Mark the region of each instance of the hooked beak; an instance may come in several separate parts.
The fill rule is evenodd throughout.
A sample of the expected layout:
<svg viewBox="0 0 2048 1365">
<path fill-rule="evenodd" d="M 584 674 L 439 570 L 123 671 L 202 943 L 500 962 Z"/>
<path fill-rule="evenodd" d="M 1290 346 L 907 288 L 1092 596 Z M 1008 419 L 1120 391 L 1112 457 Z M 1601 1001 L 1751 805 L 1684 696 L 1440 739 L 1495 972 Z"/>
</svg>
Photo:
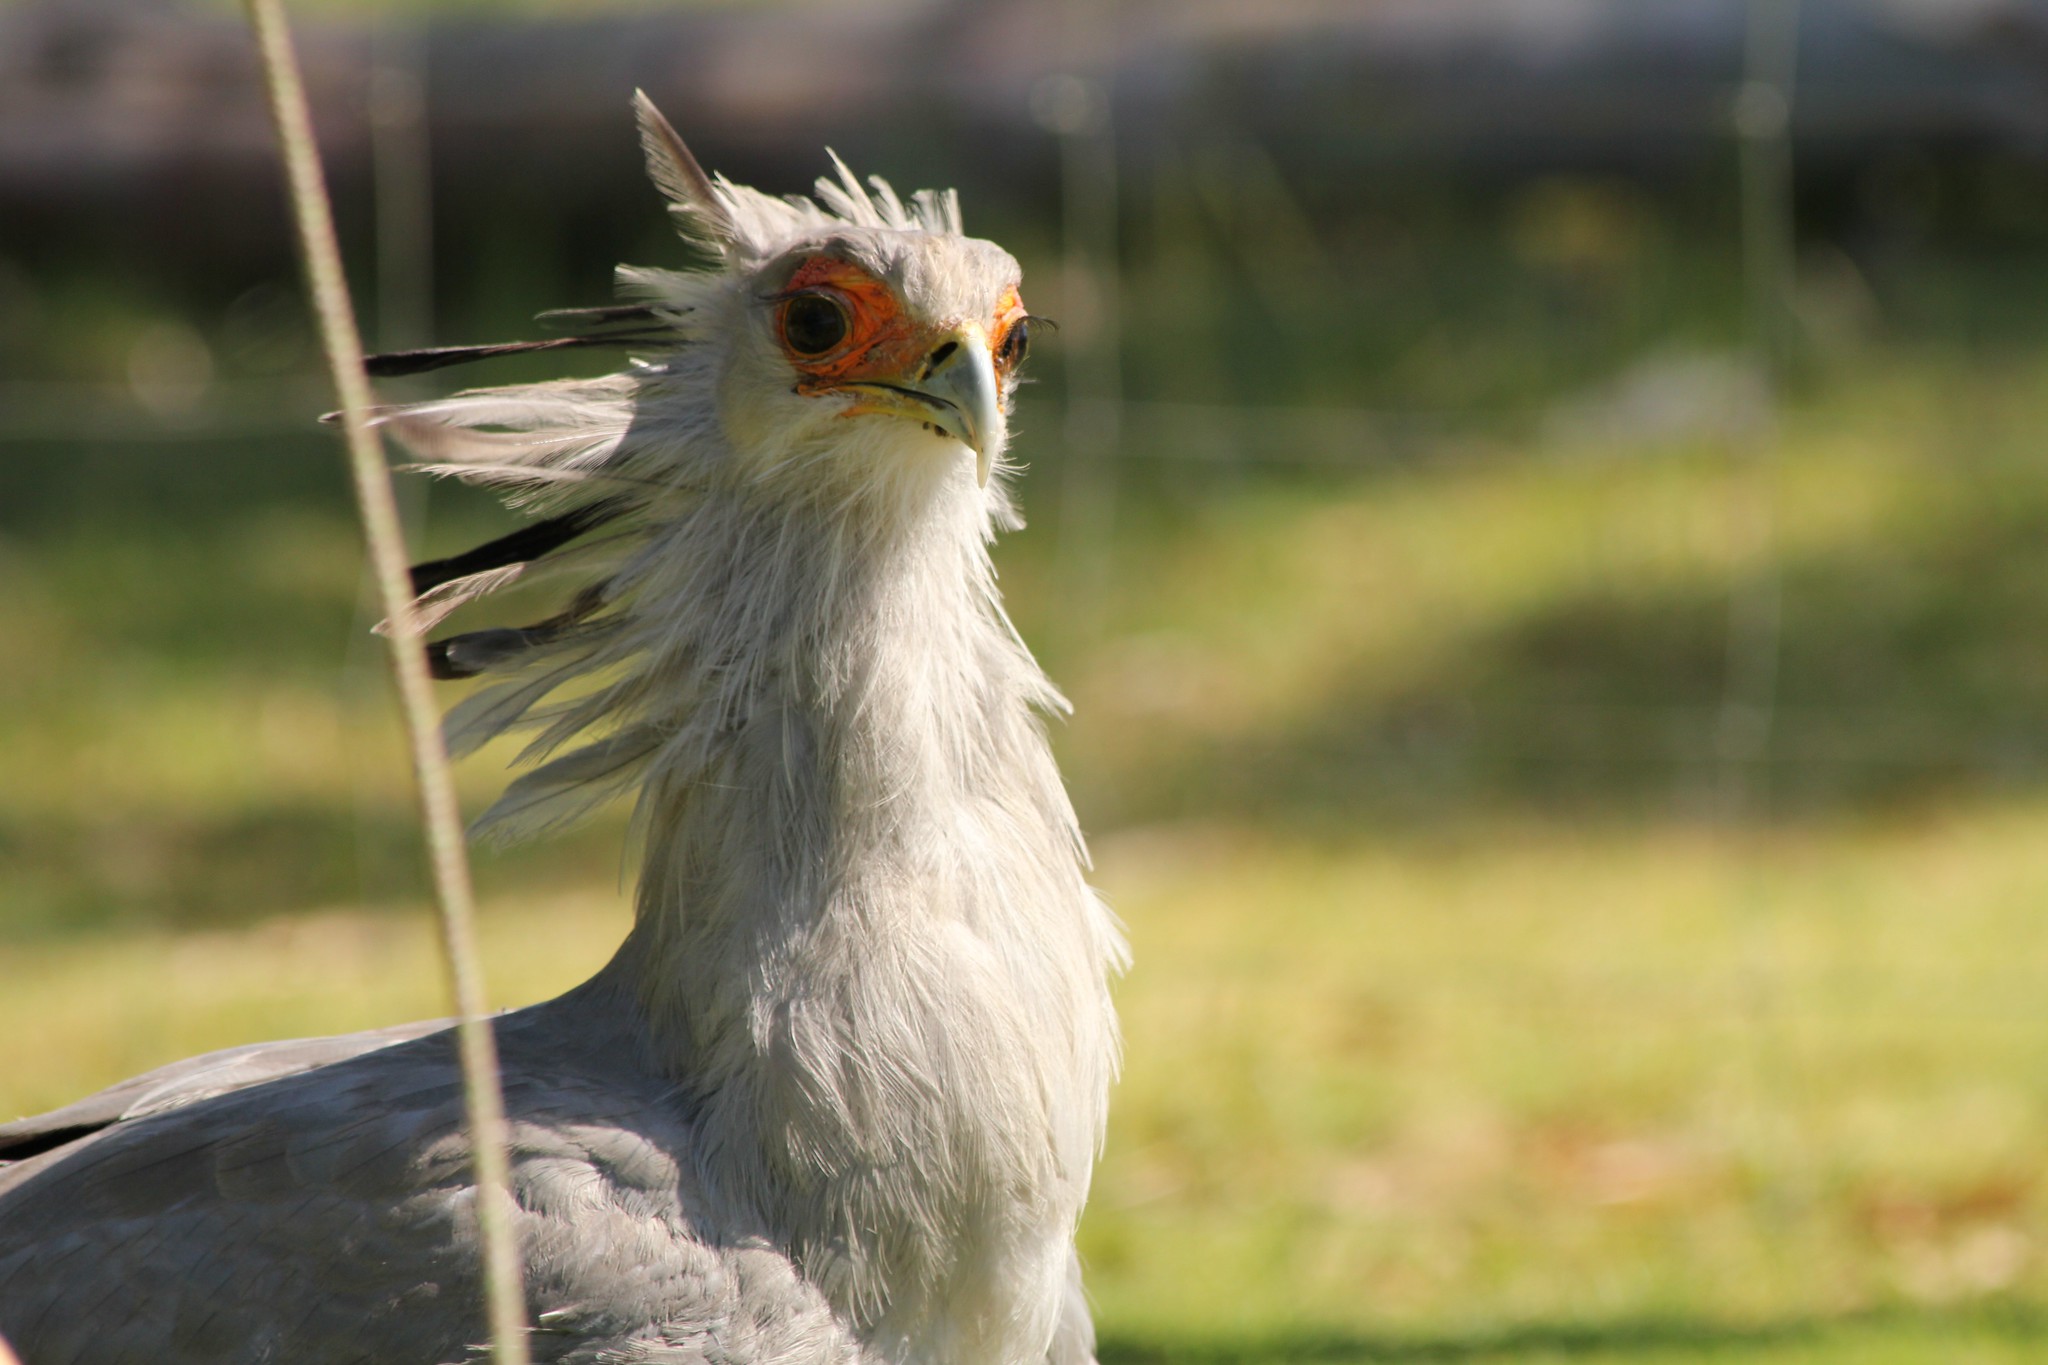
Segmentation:
<svg viewBox="0 0 2048 1365">
<path fill-rule="evenodd" d="M 860 397 L 849 413 L 886 412 L 911 418 L 958 440 L 975 453 L 977 485 L 986 487 L 994 457 L 1003 443 L 1006 425 L 995 366 L 985 333 L 979 327 L 963 326 L 945 336 L 923 361 L 898 383 L 859 382 L 843 386 Z"/>
</svg>

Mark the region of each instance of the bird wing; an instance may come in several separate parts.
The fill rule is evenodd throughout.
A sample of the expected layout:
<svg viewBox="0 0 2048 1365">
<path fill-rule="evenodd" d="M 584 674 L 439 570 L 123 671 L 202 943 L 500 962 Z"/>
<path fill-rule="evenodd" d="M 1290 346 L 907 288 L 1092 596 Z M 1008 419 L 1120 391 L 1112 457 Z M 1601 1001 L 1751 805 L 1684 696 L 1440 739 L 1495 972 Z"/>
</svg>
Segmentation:
<svg viewBox="0 0 2048 1365">
<path fill-rule="evenodd" d="M 145 1117 L 262 1082 L 320 1067 L 448 1027 L 446 1020 L 417 1022 L 341 1036 L 268 1042 L 225 1049 L 188 1058 L 129 1079 L 56 1110 L 0 1124 L 0 1194 L 27 1177 L 27 1160 L 47 1155 L 126 1120 Z"/>
<path fill-rule="evenodd" d="M 458 1060 L 447 1030 L 394 1042 L 381 1034 L 321 1041 L 347 1057 L 131 1117 L 107 1117 L 155 1091 L 142 1086 L 74 1114 L 103 1126 L 26 1162 L 0 1193 L 0 1329 L 33 1365 L 216 1365 L 290 1360 L 296 1365 L 432 1365 L 465 1360 L 485 1337 L 472 1179 Z M 714 1203 L 699 1186 L 692 1128 L 670 1084 L 646 1068 L 625 1030 L 540 1006 L 497 1019 L 512 1145 L 513 1183 L 537 1360 L 847 1363 L 858 1349 L 750 1215 Z M 209 1059 L 196 1059 L 174 1084 L 205 1089 Z"/>
</svg>

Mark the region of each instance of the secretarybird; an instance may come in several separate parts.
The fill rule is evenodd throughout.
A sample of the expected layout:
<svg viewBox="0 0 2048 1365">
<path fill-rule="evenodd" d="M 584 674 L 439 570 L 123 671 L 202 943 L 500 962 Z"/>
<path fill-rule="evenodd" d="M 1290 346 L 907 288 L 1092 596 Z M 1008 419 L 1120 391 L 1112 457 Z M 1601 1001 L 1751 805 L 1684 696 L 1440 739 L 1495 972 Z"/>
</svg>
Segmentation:
<svg viewBox="0 0 2048 1365">
<path fill-rule="evenodd" d="M 1085 881 L 1083 846 L 1041 723 L 1062 704 L 1003 614 L 986 550 L 993 531 L 1016 524 L 1001 455 L 1028 332 L 1017 263 L 996 245 L 964 236 L 952 193 L 897 194 L 838 168 L 809 199 L 772 197 L 704 174 L 644 96 L 638 110 L 653 177 L 706 269 L 620 272 L 634 303 L 576 314 L 573 344 L 622 343 L 644 358 L 608 378 L 477 391 L 380 412 L 383 427 L 439 472 L 502 490 L 544 515 L 513 535 L 414 572 L 430 617 L 517 580 L 560 579 L 562 606 L 539 624 L 458 633 L 431 646 L 438 674 L 485 679 L 448 717 L 456 748 L 523 731 L 531 763 L 479 823 L 514 836 L 558 824 L 634 789 L 642 854 L 634 928 L 609 965 L 565 996 L 497 1018 L 534 1356 L 547 1361 L 958 1364 L 1089 1361 L 1094 1341 L 1073 1245 L 1119 1048 L 1107 986 L 1124 953 L 1114 920 Z M 434 1365 L 476 1357 L 484 1337 L 471 1180 L 454 1046 L 440 1024 L 244 1048 L 177 1063 L 0 1134 L 0 1326 L 30 1365 L 100 1362 Z M 384 369 L 427 368 L 505 347 L 387 357 Z"/>
</svg>

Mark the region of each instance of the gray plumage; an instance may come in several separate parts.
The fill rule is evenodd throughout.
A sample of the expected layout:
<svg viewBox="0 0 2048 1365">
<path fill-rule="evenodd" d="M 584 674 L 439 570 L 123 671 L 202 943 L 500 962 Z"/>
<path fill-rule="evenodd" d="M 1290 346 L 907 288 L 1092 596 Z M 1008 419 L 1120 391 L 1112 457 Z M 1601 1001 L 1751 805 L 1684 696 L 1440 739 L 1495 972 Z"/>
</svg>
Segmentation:
<svg viewBox="0 0 2048 1365">
<path fill-rule="evenodd" d="M 841 171 L 811 199 L 778 200 L 703 174 L 644 100 L 640 116 L 654 177 L 710 265 L 695 272 L 621 271 L 664 345 L 608 379 L 472 392 L 379 415 L 436 472 L 496 487 L 548 517 L 545 531 L 442 562 L 418 581 L 434 620 L 512 580 L 559 579 L 565 604 L 545 622 L 455 635 L 436 646 L 443 671 L 484 680 L 449 718 L 458 747 L 523 732 L 528 769 L 479 823 L 502 838 L 548 828 L 633 792 L 642 857 L 635 928 L 610 965 L 574 992 L 497 1020 L 535 1358 L 582 1363 L 1087 1362 L 1094 1346 L 1072 1246 L 1118 1051 L 1106 984 L 1124 953 L 1115 923 L 1085 882 L 1083 846 L 1041 727 L 1060 702 L 1003 616 L 985 546 L 1013 518 L 1001 459 L 1026 322 L 1008 254 L 963 235 L 950 193 L 911 200 Z M 342 1038 L 256 1046 L 185 1062 L 1 1132 L 0 1325 L 30 1365 L 112 1362 L 456 1362 L 483 1350 L 473 1203 L 454 1047 L 437 1024 Z"/>
</svg>

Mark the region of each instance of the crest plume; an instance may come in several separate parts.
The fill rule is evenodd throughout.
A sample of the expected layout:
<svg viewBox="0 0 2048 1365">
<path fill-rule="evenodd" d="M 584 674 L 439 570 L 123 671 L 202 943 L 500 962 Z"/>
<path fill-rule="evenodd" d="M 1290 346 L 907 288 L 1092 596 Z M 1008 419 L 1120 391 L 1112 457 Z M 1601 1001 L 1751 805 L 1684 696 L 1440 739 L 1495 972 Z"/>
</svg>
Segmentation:
<svg viewBox="0 0 2048 1365">
<path fill-rule="evenodd" d="M 636 89 L 633 104 L 651 180 L 671 202 L 670 212 L 683 227 L 685 235 L 717 250 L 732 242 L 737 233 L 715 186 L 677 132 L 644 91 Z"/>
</svg>

